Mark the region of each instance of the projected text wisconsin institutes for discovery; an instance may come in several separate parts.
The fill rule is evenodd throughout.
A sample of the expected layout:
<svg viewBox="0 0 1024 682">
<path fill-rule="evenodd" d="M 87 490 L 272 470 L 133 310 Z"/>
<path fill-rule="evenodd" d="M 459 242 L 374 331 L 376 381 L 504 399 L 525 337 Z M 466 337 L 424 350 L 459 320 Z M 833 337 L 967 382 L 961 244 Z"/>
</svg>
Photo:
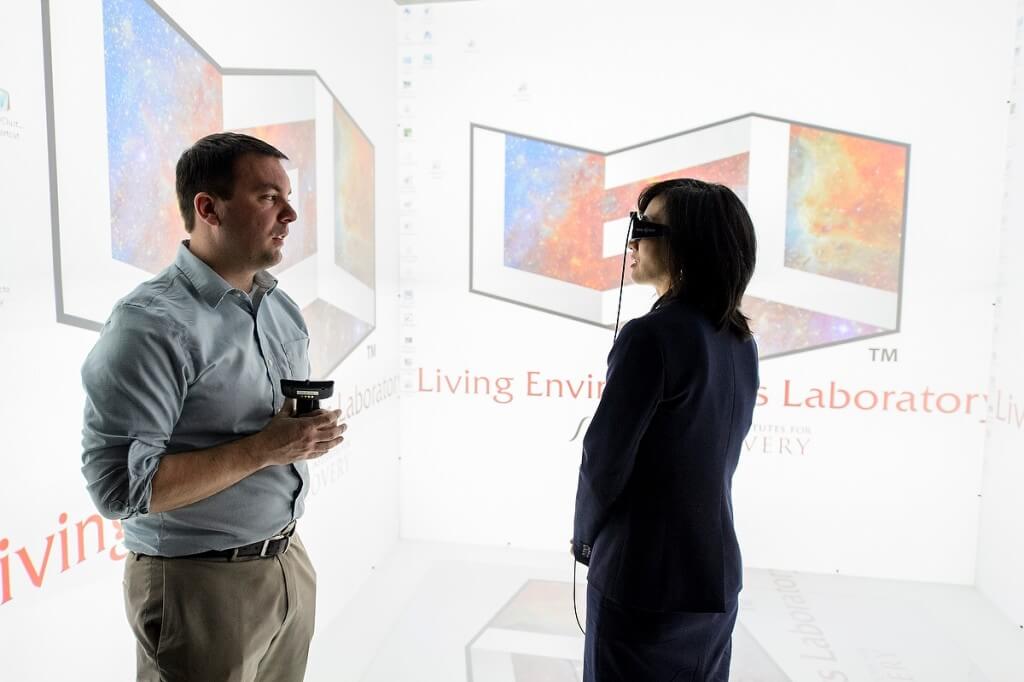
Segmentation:
<svg viewBox="0 0 1024 682">
<path fill-rule="evenodd" d="M 989 395 L 981 392 L 940 391 L 927 387 L 919 389 L 891 388 L 868 388 L 846 385 L 833 381 L 817 383 L 785 379 L 780 391 L 772 391 L 770 387 L 760 386 L 757 406 L 773 405 L 789 408 L 905 413 L 929 413 L 986 416 L 989 410 Z M 528 398 L 558 398 L 578 400 L 595 400 L 600 398 L 606 382 L 591 373 L 581 378 L 550 376 L 541 371 L 527 371 L 518 382 L 515 376 L 478 374 L 465 370 L 457 372 L 419 368 L 417 392 L 444 395 L 461 395 L 489 397 L 499 404 L 511 403 L 517 395 Z M 1024 407 L 1014 402 L 1013 397 L 999 392 L 991 398 L 992 409 L 997 417 L 1004 412 L 1024 422 Z"/>
</svg>

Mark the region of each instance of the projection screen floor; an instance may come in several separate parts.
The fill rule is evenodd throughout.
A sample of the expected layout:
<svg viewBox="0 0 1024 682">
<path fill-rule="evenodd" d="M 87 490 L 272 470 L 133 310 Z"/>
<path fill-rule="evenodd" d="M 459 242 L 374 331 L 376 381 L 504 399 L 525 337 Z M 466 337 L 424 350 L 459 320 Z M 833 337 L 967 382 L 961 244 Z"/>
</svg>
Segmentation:
<svg viewBox="0 0 1024 682">
<path fill-rule="evenodd" d="M 571 566 L 568 554 L 410 542 L 402 542 L 338 617 L 319 628 L 311 654 L 309 680 L 335 680 L 445 682 L 571 682 L 581 679 L 583 640 L 572 613 Z M 732 682 L 917 680 L 931 682 L 999 682 L 1018 679 L 1024 667 L 1024 633 L 972 587 L 859 578 L 751 568 L 746 571 L 739 618 L 734 635 Z M 577 574 L 581 620 L 584 616 L 585 575 Z"/>
</svg>

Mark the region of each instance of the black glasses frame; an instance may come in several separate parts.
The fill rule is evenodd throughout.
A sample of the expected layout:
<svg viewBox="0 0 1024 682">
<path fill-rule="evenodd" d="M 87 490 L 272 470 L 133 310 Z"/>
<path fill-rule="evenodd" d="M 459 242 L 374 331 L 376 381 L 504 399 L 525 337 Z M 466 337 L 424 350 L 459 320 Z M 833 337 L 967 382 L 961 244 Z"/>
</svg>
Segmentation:
<svg viewBox="0 0 1024 682">
<path fill-rule="evenodd" d="M 653 238 L 667 236 L 669 230 L 668 226 L 653 222 L 647 219 L 640 213 L 634 211 L 630 213 L 630 229 L 628 241 L 632 241 L 647 238 Z"/>
</svg>

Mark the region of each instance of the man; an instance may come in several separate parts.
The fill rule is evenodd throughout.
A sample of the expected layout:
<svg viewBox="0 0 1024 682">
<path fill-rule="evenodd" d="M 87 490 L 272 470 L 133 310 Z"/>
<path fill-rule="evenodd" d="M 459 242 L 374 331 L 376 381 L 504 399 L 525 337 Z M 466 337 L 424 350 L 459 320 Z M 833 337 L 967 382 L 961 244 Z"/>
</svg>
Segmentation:
<svg viewBox="0 0 1024 682">
<path fill-rule="evenodd" d="M 92 499 L 105 517 L 123 519 L 128 556 L 125 571 L 126 612 L 137 639 L 138 680 L 302 680 L 314 624 L 315 574 L 295 529 L 309 485 L 306 460 L 323 455 L 342 442 L 346 426 L 338 423 L 340 411 L 319 411 L 302 418 L 292 417 L 294 406 L 281 395 L 281 378 L 309 379 L 308 332 L 299 309 L 265 270 L 281 261 L 284 242 L 296 214 L 289 202 L 290 184 L 277 148 L 250 136 L 224 132 L 203 138 L 181 155 L 176 168 L 177 197 L 189 239 L 181 243 L 174 264 L 118 302 L 81 371 L 87 396 L 83 434 L 83 470 Z"/>
</svg>

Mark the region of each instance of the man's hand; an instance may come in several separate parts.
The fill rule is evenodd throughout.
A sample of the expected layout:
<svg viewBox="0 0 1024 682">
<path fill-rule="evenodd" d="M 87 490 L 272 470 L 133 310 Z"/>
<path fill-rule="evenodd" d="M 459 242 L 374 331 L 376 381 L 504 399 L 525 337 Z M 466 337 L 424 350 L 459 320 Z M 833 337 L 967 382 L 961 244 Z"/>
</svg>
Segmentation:
<svg viewBox="0 0 1024 682">
<path fill-rule="evenodd" d="M 285 465 L 304 460 L 320 457 L 343 442 L 347 424 L 338 422 L 342 410 L 317 410 L 301 417 L 294 417 L 294 400 L 289 399 L 261 432 L 255 436 L 254 453 L 263 466 Z"/>
<path fill-rule="evenodd" d="M 337 424 L 341 410 L 319 410 L 301 417 L 294 417 L 294 400 L 288 400 L 280 412 L 276 414 L 261 432 L 218 446 L 197 451 L 173 454 L 162 458 L 154 478 L 149 513 L 171 511 L 214 495 L 257 471 L 272 465 L 282 465 L 321 456 L 342 442 L 347 424 Z"/>
</svg>

